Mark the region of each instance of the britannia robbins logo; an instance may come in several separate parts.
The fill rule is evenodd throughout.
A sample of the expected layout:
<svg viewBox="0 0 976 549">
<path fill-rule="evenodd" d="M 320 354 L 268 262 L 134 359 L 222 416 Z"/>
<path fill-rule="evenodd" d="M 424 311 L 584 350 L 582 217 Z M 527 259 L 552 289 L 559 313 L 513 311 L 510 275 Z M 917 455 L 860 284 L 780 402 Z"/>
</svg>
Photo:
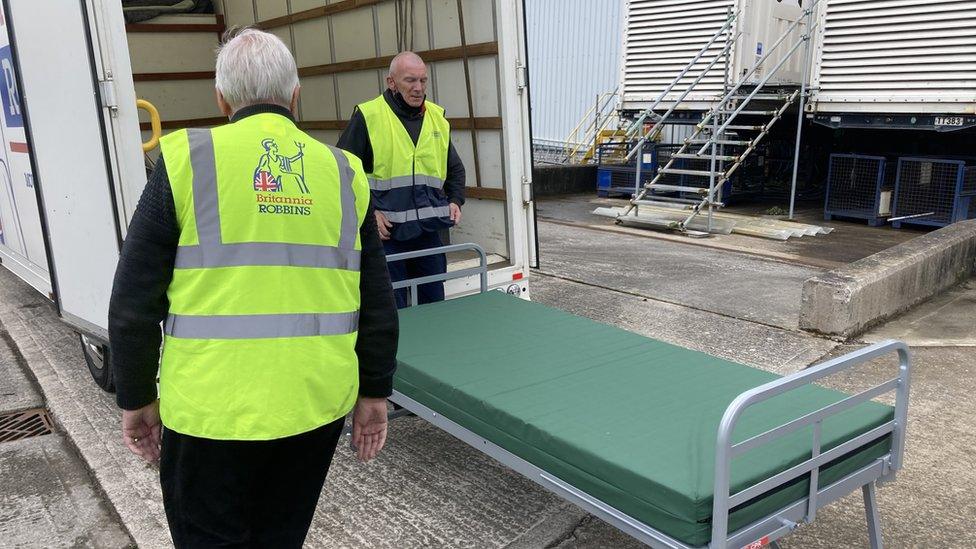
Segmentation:
<svg viewBox="0 0 976 549">
<path fill-rule="evenodd" d="M 294 144 L 298 152 L 292 156 L 286 156 L 280 153 L 279 146 L 273 138 L 262 139 L 261 145 L 264 150 L 253 173 L 253 190 L 257 193 L 256 198 L 259 213 L 281 215 L 312 215 L 313 198 L 305 196 L 311 194 L 305 180 L 304 165 L 304 144 L 296 141 Z"/>
</svg>

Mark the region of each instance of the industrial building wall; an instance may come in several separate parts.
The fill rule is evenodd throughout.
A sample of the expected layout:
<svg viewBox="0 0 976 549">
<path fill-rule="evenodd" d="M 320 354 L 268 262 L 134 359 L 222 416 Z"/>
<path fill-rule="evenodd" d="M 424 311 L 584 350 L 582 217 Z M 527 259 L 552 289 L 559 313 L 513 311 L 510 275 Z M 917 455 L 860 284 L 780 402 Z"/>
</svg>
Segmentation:
<svg viewBox="0 0 976 549">
<path fill-rule="evenodd" d="M 526 0 L 526 19 L 532 106 L 533 140 L 563 141 L 585 113 L 595 103 L 597 94 L 613 91 L 618 83 L 624 0 Z"/>
</svg>

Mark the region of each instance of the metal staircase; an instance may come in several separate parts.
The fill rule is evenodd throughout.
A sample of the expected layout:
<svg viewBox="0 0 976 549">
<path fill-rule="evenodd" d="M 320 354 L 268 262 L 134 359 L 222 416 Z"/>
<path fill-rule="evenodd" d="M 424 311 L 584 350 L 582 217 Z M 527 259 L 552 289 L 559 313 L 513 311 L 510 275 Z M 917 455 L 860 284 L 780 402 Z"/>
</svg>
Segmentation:
<svg viewBox="0 0 976 549">
<path fill-rule="evenodd" d="M 729 83 L 729 55 L 742 33 L 734 31 L 738 14 L 730 11 L 726 22 L 697 55 L 660 95 L 654 103 L 637 117 L 625 133 L 625 139 L 635 143 L 627 156 L 627 160 L 643 154 L 646 142 L 655 139 L 672 115 L 705 77 L 721 60 L 725 60 L 725 93 L 704 116 L 693 132 L 651 181 L 642 185 L 641 162 L 637 162 L 636 188 L 640 190 L 623 213 L 617 216 L 618 222 L 636 218 L 641 206 L 667 209 L 667 214 L 661 215 L 658 225 L 684 232 L 693 232 L 688 227 L 702 212 L 707 212 L 706 232 L 711 232 L 713 209 L 724 205 L 720 199 L 723 190 L 745 161 L 793 105 L 799 102 L 799 115 L 801 119 L 807 94 L 806 81 L 812 59 L 811 39 L 816 27 L 813 15 L 820 0 L 815 0 L 805 10 L 803 16 L 799 17 L 734 86 Z M 801 48 L 805 49 L 804 81 L 800 89 L 776 89 L 768 84 Z M 764 67 L 764 63 L 783 46 L 805 20 L 806 30 L 774 66 L 755 84 L 747 85 Z M 726 39 L 725 45 L 675 99 L 665 100 L 706 57 L 708 53 L 722 38 Z M 644 215 L 639 218 L 645 224 L 654 224 L 655 216 Z M 684 211 L 683 221 L 675 221 L 675 211 Z M 657 114 L 663 104 L 671 104 L 663 115 Z M 796 154 L 798 158 L 800 124 L 799 123 Z M 796 164 L 795 160 L 793 180 L 794 188 L 796 183 Z"/>
</svg>

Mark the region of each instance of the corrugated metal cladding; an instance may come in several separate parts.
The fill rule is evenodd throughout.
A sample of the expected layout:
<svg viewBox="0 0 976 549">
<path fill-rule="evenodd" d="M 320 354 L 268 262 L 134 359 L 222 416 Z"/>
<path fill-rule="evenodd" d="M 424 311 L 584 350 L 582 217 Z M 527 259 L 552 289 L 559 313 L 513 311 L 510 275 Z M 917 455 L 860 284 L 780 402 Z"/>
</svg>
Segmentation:
<svg viewBox="0 0 976 549">
<path fill-rule="evenodd" d="M 526 0 L 526 20 L 531 90 L 533 135 L 534 139 L 563 141 L 595 101 L 598 94 L 612 91 L 618 86 L 620 51 L 624 0 Z"/>
<path fill-rule="evenodd" d="M 976 0 L 829 0 L 827 4 L 818 71 L 819 86 L 818 101 L 856 102 L 865 101 L 947 102 L 976 101 Z"/>
<path fill-rule="evenodd" d="M 629 97 L 657 97 L 699 52 L 708 41 L 726 22 L 730 8 L 735 4 L 734 0 L 632 0 L 628 3 L 623 86 L 625 95 Z M 725 65 L 724 60 L 718 62 L 695 89 L 696 95 L 720 93 L 724 83 Z M 703 70 L 725 47 L 725 38 L 716 41 L 709 52 L 696 67 Z M 684 81 L 689 85 L 698 75 L 699 71 L 691 71 Z"/>
</svg>

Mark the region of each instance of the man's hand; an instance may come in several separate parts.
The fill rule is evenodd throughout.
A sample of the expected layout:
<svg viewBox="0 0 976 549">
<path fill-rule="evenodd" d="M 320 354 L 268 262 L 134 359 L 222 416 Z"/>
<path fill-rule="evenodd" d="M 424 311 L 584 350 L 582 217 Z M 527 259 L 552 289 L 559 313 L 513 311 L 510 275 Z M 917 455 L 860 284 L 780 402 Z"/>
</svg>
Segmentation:
<svg viewBox="0 0 976 549">
<path fill-rule="evenodd" d="M 352 442 L 357 451 L 357 456 L 361 462 L 366 462 L 376 457 L 385 444 L 388 423 L 387 412 L 387 402 L 385 398 L 373 398 L 359 397 L 353 412 L 353 421 Z"/>
<path fill-rule="evenodd" d="M 374 211 L 375 214 L 378 230 L 381 240 L 389 240 L 391 237 L 392 224 L 381 211 Z"/>
<path fill-rule="evenodd" d="M 123 442 L 131 452 L 141 457 L 148 462 L 153 463 L 158 462 L 160 456 L 161 430 L 162 426 L 159 414 L 159 401 L 157 400 L 142 408 L 135 410 L 122 410 L 122 428 Z"/>
<path fill-rule="evenodd" d="M 456 226 L 460 224 L 462 217 L 461 208 L 455 203 L 451 202 L 449 205 L 450 211 L 450 218 L 453 223 Z"/>
</svg>

